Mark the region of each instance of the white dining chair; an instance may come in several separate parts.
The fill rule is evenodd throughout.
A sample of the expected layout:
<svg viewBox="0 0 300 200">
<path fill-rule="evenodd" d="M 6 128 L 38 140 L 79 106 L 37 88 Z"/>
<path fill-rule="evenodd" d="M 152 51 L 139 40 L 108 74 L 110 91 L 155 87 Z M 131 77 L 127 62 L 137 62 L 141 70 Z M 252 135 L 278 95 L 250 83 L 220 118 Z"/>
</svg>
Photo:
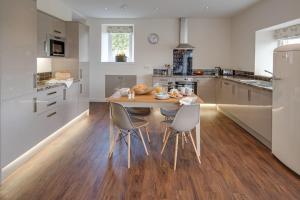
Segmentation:
<svg viewBox="0 0 300 200">
<path fill-rule="evenodd" d="M 200 118 L 199 119 L 200 106 L 198 105 L 183 105 L 178 111 L 173 121 L 166 122 L 170 131 L 167 132 L 166 138 L 163 144 L 162 151 L 161 149 L 161 154 L 163 154 L 165 148 L 168 141 L 171 136 L 175 136 L 176 139 L 175 144 L 174 168 L 174 172 L 176 170 L 177 158 L 178 147 L 178 143 L 179 135 L 183 135 L 183 134 L 187 133 L 190 139 L 197 158 L 197 159 L 200 165 L 201 163 L 195 144 L 192 134 L 192 131 L 196 126 L 199 122 Z M 184 137 L 182 137 L 183 141 Z"/>
<path fill-rule="evenodd" d="M 110 103 L 111 109 L 111 113 L 113 124 L 119 128 L 120 132 L 119 131 L 119 136 L 123 137 L 127 137 L 128 151 L 128 168 L 130 168 L 130 159 L 131 139 L 131 134 L 137 134 L 138 136 L 141 140 L 143 144 L 146 154 L 147 155 L 149 155 L 143 136 L 141 130 L 141 128 L 148 126 L 149 123 L 146 121 L 138 118 L 130 117 L 130 116 L 126 109 L 120 104 L 114 103 Z M 134 130 L 138 130 L 138 134 L 136 131 Z"/>
</svg>

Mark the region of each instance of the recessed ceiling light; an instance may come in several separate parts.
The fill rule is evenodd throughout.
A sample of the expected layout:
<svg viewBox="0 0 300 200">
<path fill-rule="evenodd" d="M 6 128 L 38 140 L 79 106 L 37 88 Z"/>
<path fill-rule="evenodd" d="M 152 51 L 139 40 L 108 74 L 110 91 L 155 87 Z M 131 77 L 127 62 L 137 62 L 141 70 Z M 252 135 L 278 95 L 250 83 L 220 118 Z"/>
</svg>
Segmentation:
<svg viewBox="0 0 300 200">
<path fill-rule="evenodd" d="M 204 7 L 207 9 L 209 9 L 209 6 Z"/>
<path fill-rule="evenodd" d="M 106 8 L 103 9 L 106 11 L 110 10 L 106 7 Z"/>
<path fill-rule="evenodd" d="M 157 8 L 154 8 L 154 12 L 160 11 L 159 10 L 158 6 Z"/>
</svg>

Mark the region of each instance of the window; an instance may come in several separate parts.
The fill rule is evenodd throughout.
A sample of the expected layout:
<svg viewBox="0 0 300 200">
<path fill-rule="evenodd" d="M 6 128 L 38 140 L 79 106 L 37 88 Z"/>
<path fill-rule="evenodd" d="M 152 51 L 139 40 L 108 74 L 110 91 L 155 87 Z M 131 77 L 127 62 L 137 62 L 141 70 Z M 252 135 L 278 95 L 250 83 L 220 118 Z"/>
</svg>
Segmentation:
<svg viewBox="0 0 300 200">
<path fill-rule="evenodd" d="M 111 25 L 103 24 L 102 27 L 101 58 L 101 62 L 134 62 L 134 26 L 132 25 Z"/>
<path fill-rule="evenodd" d="M 282 46 L 292 44 L 300 44 L 300 37 L 298 37 L 294 38 L 284 39 L 278 40 L 278 46 Z"/>
</svg>

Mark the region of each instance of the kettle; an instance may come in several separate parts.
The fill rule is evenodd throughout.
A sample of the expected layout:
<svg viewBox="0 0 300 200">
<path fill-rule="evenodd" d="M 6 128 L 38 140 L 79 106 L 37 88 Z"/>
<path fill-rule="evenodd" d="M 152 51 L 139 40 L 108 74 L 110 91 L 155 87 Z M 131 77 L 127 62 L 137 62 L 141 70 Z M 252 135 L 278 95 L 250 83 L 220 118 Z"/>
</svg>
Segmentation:
<svg viewBox="0 0 300 200">
<path fill-rule="evenodd" d="M 217 76 L 217 77 L 222 75 L 222 71 L 221 67 L 215 67 L 215 76 Z"/>
</svg>

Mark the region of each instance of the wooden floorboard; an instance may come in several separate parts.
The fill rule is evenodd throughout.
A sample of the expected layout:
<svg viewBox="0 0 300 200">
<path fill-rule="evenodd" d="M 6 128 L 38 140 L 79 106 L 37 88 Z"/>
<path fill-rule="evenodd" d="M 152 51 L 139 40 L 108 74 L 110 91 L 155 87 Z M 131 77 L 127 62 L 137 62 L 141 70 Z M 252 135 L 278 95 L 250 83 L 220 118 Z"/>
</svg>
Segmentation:
<svg viewBox="0 0 300 200">
<path fill-rule="evenodd" d="M 5 180 L 1 187 L 0 199 L 12 200 L 16 199 L 35 200 L 70 199 L 74 200 L 117 199 L 181 199 L 270 199 L 275 200 L 300 199 L 300 178 L 284 166 L 271 154 L 270 150 L 260 143 L 227 117 L 211 108 L 201 109 L 201 166 L 196 160 L 191 143 L 186 144 L 184 151 L 179 144 L 177 171 L 173 172 L 174 138 L 167 145 L 163 156 L 160 155 L 162 136 L 163 132 L 159 122 L 163 119 L 156 110 L 147 118 L 151 123 L 150 131 L 151 143 L 148 147 L 150 156 L 146 156 L 142 143 L 136 139 L 132 139 L 132 148 L 131 169 L 127 170 L 127 147 L 124 141 L 116 145 L 112 159 L 107 159 L 109 142 L 108 131 L 108 106 L 104 103 L 91 104 L 90 116 L 76 123 L 64 131 L 64 133 Z"/>
</svg>

